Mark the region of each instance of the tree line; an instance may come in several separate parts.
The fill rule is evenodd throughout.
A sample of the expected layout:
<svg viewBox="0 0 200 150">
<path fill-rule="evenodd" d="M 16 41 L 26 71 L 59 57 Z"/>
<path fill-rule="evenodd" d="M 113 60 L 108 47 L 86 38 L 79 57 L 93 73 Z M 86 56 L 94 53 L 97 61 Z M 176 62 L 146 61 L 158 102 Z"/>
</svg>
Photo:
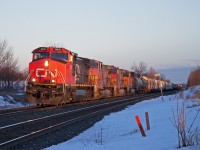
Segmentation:
<svg viewBox="0 0 200 150">
<path fill-rule="evenodd" d="M 197 67 L 193 69 L 190 73 L 188 78 L 187 85 L 189 87 L 200 85 L 200 66 L 197 66 Z"/>
<path fill-rule="evenodd" d="M 158 76 L 155 76 L 158 74 L 154 68 L 152 67 L 149 68 L 149 70 L 147 70 L 147 66 L 144 62 L 140 62 L 138 65 L 134 62 L 131 68 L 134 72 L 135 72 L 136 76 L 141 77 L 139 76 L 146 75 L 146 76 L 154 79 L 158 79 Z M 195 86 L 200 85 L 200 66 L 196 66 L 198 67 L 193 68 L 188 77 L 187 83 L 187 87 L 191 87 Z M 160 74 L 159 79 L 165 81 L 170 82 L 170 80 L 166 78 L 164 74 Z"/>
<path fill-rule="evenodd" d="M 1 40 L 0 38 L 0 92 L 9 92 L 18 90 L 23 88 L 23 82 L 25 78 L 25 74 L 24 71 L 21 71 L 19 66 L 18 63 L 18 59 L 14 57 L 14 54 L 13 49 L 8 43 L 6 40 Z"/>
</svg>

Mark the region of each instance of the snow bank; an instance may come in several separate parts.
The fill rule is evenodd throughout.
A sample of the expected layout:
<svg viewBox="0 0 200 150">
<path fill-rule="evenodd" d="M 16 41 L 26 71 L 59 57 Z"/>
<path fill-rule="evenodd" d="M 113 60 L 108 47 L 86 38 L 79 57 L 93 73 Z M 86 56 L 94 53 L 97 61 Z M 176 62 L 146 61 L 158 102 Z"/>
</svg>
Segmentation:
<svg viewBox="0 0 200 150">
<path fill-rule="evenodd" d="M 8 109 L 22 107 L 29 106 L 30 104 L 18 102 L 16 102 L 12 96 L 8 95 L 4 96 L 0 96 L 0 110 Z"/>
</svg>

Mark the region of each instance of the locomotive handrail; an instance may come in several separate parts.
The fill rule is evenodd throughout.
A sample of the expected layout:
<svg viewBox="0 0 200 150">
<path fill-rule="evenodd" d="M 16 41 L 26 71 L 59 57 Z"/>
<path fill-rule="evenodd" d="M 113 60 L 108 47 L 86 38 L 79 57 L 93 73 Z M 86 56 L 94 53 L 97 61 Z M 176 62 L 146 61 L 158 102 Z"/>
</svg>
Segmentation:
<svg viewBox="0 0 200 150">
<path fill-rule="evenodd" d="M 24 90 L 26 92 L 27 81 L 28 81 L 33 71 L 31 71 L 27 77 L 25 81 L 25 85 Z"/>
<path fill-rule="evenodd" d="M 61 72 L 59 71 L 57 72 L 61 75 L 63 82 L 63 92 L 65 96 L 65 81 L 63 76 Z"/>
</svg>

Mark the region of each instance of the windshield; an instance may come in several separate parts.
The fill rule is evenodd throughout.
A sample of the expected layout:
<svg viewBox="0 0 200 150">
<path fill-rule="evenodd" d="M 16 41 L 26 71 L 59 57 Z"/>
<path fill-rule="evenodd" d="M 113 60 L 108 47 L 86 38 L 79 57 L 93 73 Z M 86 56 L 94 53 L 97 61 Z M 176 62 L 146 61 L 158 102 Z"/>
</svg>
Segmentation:
<svg viewBox="0 0 200 150">
<path fill-rule="evenodd" d="M 98 63 L 96 61 L 92 60 L 90 60 L 90 67 L 93 68 L 98 68 Z"/>
<path fill-rule="evenodd" d="M 48 58 L 49 57 L 49 53 L 47 52 L 38 52 L 34 53 L 33 61 L 34 60 L 36 60 L 44 58 Z"/>
<path fill-rule="evenodd" d="M 57 53 L 55 52 L 51 54 L 51 58 L 55 60 L 67 62 L 68 58 L 68 54 L 66 53 Z"/>
<path fill-rule="evenodd" d="M 129 72 L 125 71 L 123 74 L 123 76 L 129 77 Z"/>
<path fill-rule="evenodd" d="M 117 73 L 117 68 L 113 68 L 109 70 L 109 74 L 116 73 Z"/>
</svg>

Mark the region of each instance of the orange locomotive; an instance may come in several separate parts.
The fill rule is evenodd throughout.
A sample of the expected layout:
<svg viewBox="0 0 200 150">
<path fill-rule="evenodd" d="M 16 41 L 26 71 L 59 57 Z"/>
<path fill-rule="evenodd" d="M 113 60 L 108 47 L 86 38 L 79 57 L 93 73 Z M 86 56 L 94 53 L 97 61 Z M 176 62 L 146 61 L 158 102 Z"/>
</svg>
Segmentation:
<svg viewBox="0 0 200 150">
<path fill-rule="evenodd" d="M 103 63 L 97 60 L 80 57 L 75 53 L 71 51 L 64 48 L 48 47 L 40 47 L 32 51 L 33 55 L 32 62 L 29 63 L 29 75 L 26 81 L 26 92 L 27 102 L 42 105 L 56 105 L 68 103 L 75 101 L 79 101 L 97 99 L 106 97 L 121 96 L 133 93 L 140 93 L 143 91 L 150 91 L 154 90 L 158 87 L 154 86 L 159 80 L 152 80 L 148 78 L 143 78 L 135 77 L 134 73 L 127 70 L 120 69 L 114 66 L 108 65 L 103 65 Z M 155 81 L 154 82 L 151 87 L 149 81 Z M 149 88 L 148 90 L 144 88 Z"/>
</svg>

